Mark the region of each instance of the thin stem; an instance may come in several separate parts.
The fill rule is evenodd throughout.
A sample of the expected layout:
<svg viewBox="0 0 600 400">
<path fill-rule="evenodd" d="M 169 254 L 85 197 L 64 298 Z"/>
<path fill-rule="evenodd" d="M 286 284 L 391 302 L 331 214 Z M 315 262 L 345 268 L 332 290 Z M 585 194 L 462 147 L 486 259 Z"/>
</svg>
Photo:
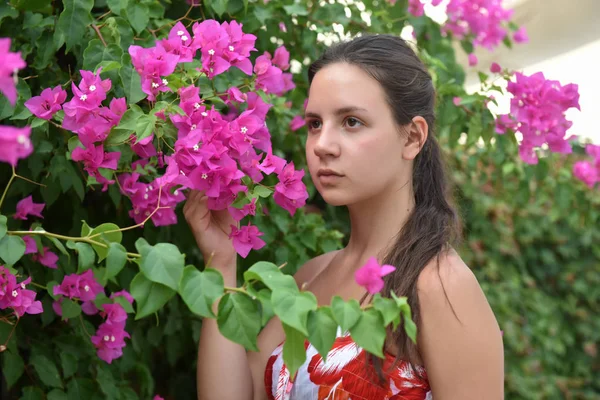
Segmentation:
<svg viewBox="0 0 600 400">
<path fill-rule="evenodd" d="M 47 290 L 47 287 L 36 283 L 34 282 L 30 282 L 29 284 L 39 288 L 42 289 Z"/>
<path fill-rule="evenodd" d="M 92 337 L 91 336 L 87 331 L 85 328 L 84 324 L 83 323 L 83 319 L 81 314 L 80 313 L 79 317 L 82 329 L 86 334 L 88 337 Z"/>
<path fill-rule="evenodd" d="M 149 30 L 153 35 L 157 32 L 164 28 L 172 25 L 182 20 L 188 19 L 187 18 L 188 16 L 191 11 L 194 7 L 192 4 L 184 16 L 177 19 L 171 22 L 165 24 L 156 29 L 149 29 Z"/>
<path fill-rule="evenodd" d="M 4 346 L 8 346 L 8 344 L 21 318 L 17 317 L 17 321 L 16 322 L 13 326 L 13 327 L 4 344 Z"/>
<path fill-rule="evenodd" d="M 241 288 L 225 287 L 223 288 L 227 291 L 236 292 L 242 293 L 248 295 L 248 294 L 245 290 Z"/>
<path fill-rule="evenodd" d="M 100 20 L 109 15 L 113 12 L 109 10 L 109 11 L 105 13 L 97 18 L 96 19 L 96 20 Z"/>
<path fill-rule="evenodd" d="M 1 198 L 0 199 L 0 209 L 2 205 L 9 188 L 16 175 L 14 166 L 12 166 L 12 174 L 6 187 Z"/>
<path fill-rule="evenodd" d="M 17 174 L 15 174 L 15 177 L 26 181 L 33 184 L 43 187 L 46 187 L 46 185 L 36 182 L 24 177 Z"/>
<path fill-rule="evenodd" d="M 104 47 L 107 47 L 107 44 L 102 35 L 98 27 L 94 24 L 91 24 L 92 28 L 94 29 L 102 43 L 103 43 Z"/>
<path fill-rule="evenodd" d="M 116 229 L 98 233 L 90 236 L 86 236 L 87 239 L 91 239 L 101 235 L 110 233 L 121 232 L 128 230 L 134 229 L 139 227 L 143 227 L 147 221 L 151 219 L 156 212 L 161 209 L 167 209 L 170 207 L 160 207 L 160 203 L 162 191 L 162 185 L 159 189 L 159 191 L 157 203 L 157 207 L 140 223 L 128 227 Z"/>
</svg>

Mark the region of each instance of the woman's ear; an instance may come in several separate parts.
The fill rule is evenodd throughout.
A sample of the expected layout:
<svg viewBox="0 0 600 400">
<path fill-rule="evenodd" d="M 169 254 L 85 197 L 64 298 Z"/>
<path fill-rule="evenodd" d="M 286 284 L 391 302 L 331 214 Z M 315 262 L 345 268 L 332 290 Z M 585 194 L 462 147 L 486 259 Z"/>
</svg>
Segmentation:
<svg viewBox="0 0 600 400">
<path fill-rule="evenodd" d="M 405 146 L 402 153 L 402 157 L 407 160 L 413 160 L 421 150 L 428 137 L 428 124 L 424 118 L 420 116 L 415 116 L 412 120 L 406 127 L 406 135 Z"/>
</svg>

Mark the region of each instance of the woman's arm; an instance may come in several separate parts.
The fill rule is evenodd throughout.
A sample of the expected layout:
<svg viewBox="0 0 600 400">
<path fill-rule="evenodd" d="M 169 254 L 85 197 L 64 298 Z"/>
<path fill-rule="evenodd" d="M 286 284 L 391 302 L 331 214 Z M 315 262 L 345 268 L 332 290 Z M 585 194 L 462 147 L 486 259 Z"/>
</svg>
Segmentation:
<svg viewBox="0 0 600 400">
<path fill-rule="evenodd" d="M 455 252 L 440 257 L 439 273 L 437 266 L 437 260 L 433 260 L 420 275 L 417 285 L 421 314 L 421 321 L 417 343 L 426 368 L 434 400 L 500 400 L 504 398 L 504 362 L 502 338 L 498 324 L 481 288 L 473 274 Z"/>
</svg>

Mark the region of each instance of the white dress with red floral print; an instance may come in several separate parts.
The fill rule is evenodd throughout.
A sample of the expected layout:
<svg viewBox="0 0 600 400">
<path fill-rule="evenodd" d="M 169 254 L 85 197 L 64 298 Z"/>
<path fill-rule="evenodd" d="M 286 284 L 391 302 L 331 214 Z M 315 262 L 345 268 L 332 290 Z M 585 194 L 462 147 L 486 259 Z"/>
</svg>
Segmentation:
<svg viewBox="0 0 600 400">
<path fill-rule="evenodd" d="M 282 350 L 283 344 L 279 345 L 272 354 L 268 361 L 265 373 L 265 385 L 269 400 L 433 400 L 424 368 L 415 367 L 416 373 L 408 362 L 402 361 L 394 366 L 395 356 L 386 353 L 382 367 L 385 380 L 381 382 L 373 367 L 367 360 L 366 352 L 361 348 L 347 335 L 338 335 L 325 363 L 314 347 L 307 342 L 305 344 L 307 359 L 299 369 L 293 382 L 283 360 Z"/>
</svg>

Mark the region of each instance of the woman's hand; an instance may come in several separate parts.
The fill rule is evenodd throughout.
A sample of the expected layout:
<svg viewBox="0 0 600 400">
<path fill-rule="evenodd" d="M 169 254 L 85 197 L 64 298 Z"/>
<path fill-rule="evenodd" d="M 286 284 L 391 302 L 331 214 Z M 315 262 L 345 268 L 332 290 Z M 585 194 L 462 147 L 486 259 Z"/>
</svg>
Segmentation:
<svg viewBox="0 0 600 400">
<path fill-rule="evenodd" d="M 236 253 L 229 235 L 231 231 L 231 225 L 238 226 L 240 225 L 232 218 L 227 209 L 217 211 L 208 209 L 207 203 L 208 197 L 202 192 L 192 190 L 184 206 L 183 212 L 187 222 L 190 227 L 206 263 L 217 260 L 219 262 L 210 262 L 214 267 L 235 265 Z"/>
</svg>

